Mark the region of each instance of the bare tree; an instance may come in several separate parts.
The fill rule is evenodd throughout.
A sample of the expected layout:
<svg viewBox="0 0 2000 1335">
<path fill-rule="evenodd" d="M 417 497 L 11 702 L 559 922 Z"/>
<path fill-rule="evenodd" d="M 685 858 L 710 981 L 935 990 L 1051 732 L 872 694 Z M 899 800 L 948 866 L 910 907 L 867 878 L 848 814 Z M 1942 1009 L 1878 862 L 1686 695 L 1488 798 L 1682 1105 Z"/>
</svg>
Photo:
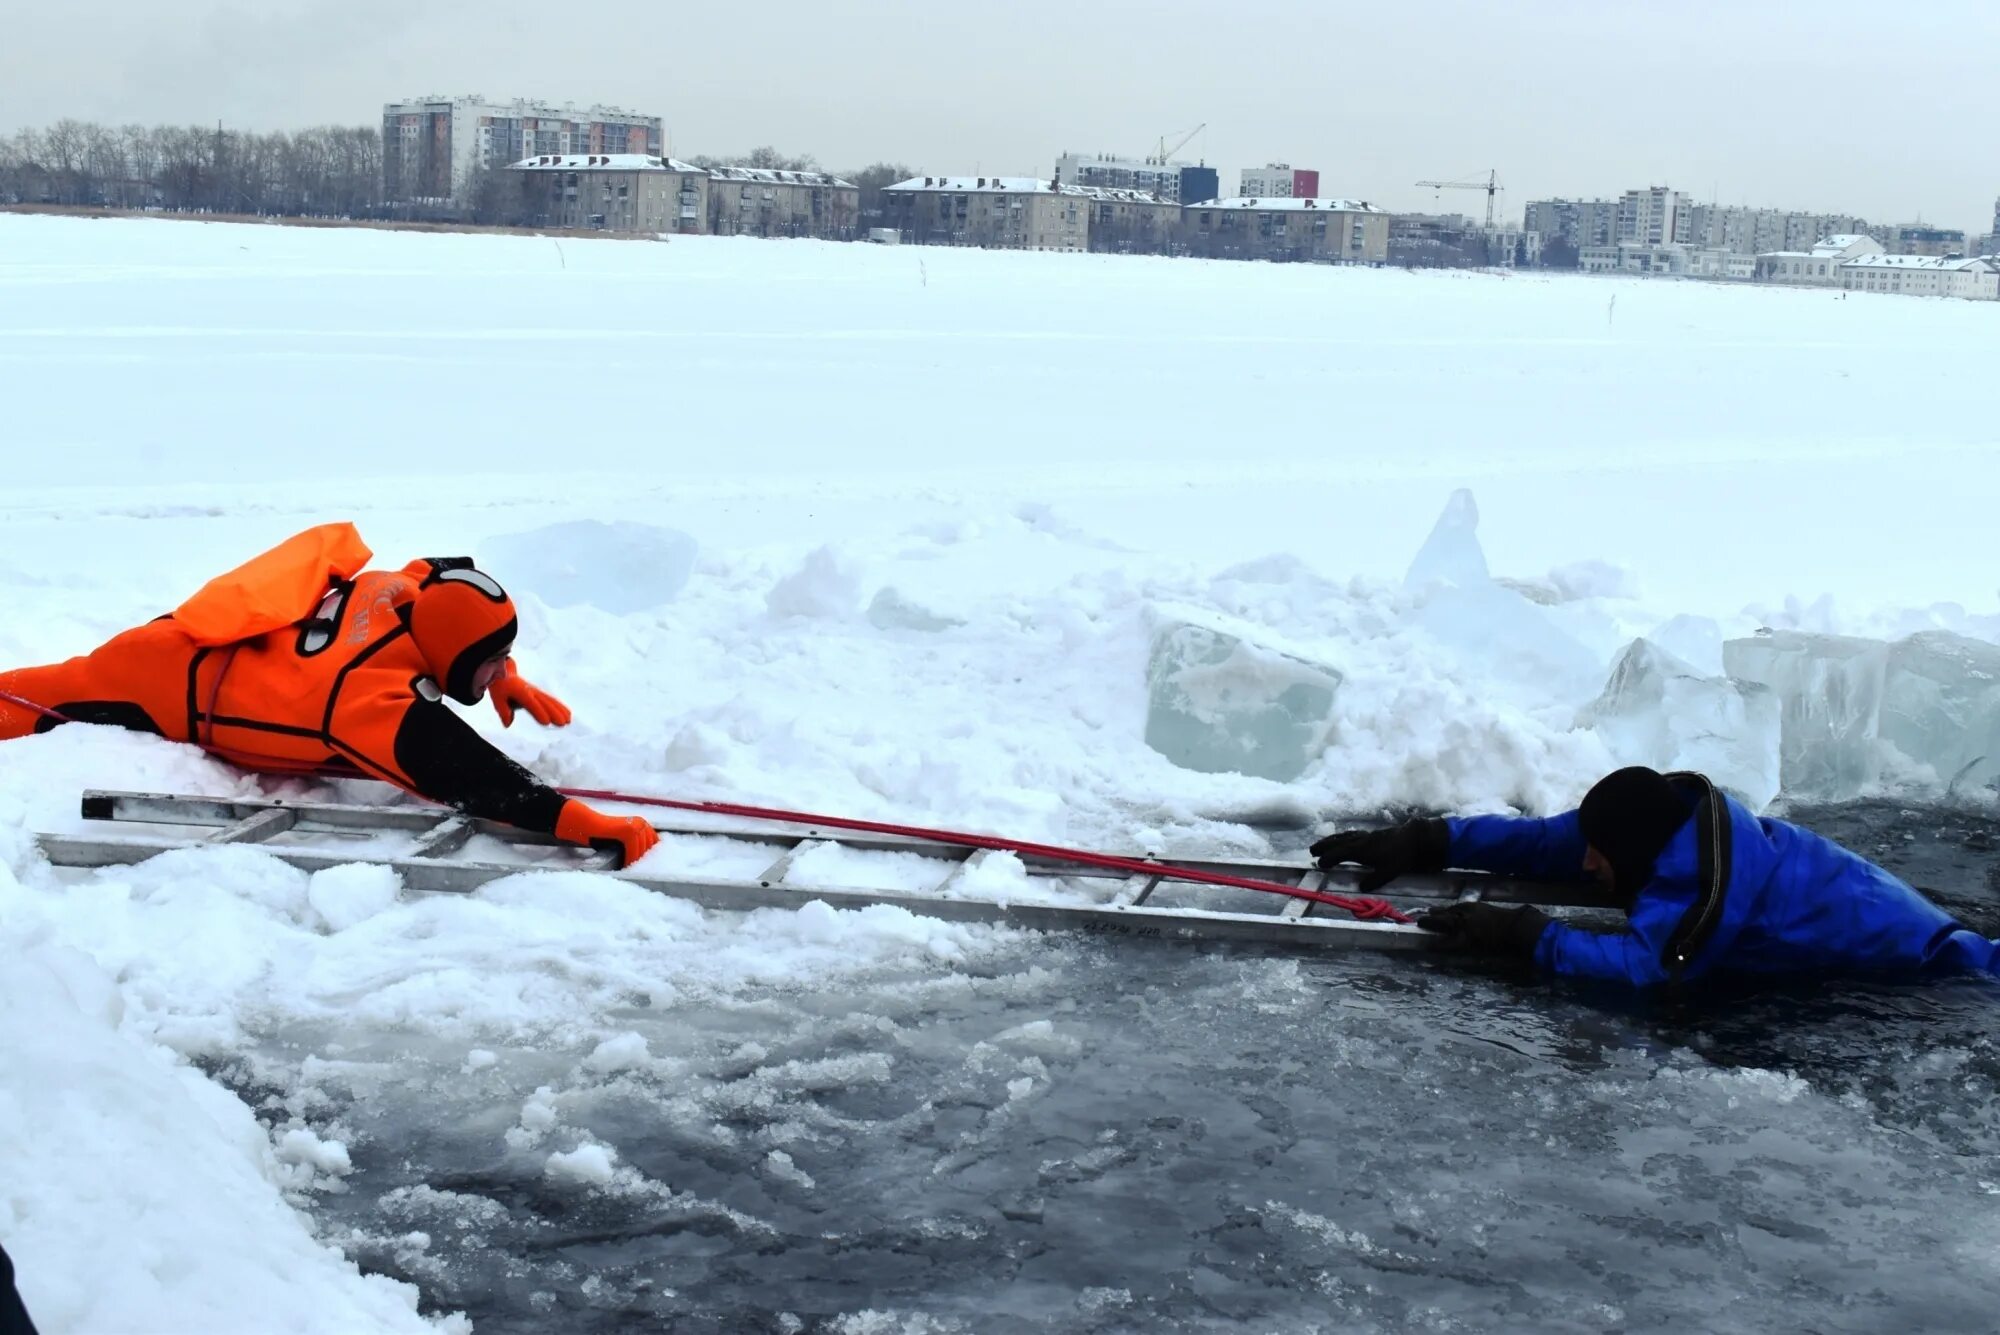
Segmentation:
<svg viewBox="0 0 2000 1335">
<path fill-rule="evenodd" d="M 24 130 L 0 142 L 0 202 L 144 207 L 267 214 L 357 217 L 379 212 L 381 200 L 381 147 L 375 127 L 318 127 L 293 134 L 240 132 L 219 128 L 123 126 L 117 129 L 66 119 L 42 131 Z"/>
<path fill-rule="evenodd" d="M 885 187 L 910 179 L 915 173 L 905 165 L 877 162 L 858 171 L 839 174 L 856 185 L 860 191 L 859 204 L 859 225 L 863 227 L 885 226 L 882 192 Z"/>
</svg>

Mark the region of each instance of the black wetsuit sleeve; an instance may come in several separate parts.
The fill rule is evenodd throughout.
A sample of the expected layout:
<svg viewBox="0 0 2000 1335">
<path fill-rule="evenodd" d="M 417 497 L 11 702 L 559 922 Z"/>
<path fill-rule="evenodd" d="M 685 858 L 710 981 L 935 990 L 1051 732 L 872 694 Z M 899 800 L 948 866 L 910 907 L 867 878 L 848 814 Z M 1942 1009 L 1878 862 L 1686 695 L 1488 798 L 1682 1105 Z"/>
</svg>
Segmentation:
<svg viewBox="0 0 2000 1335">
<path fill-rule="evenodd" d="M 552 833 L 567 799 L 490 744 L 443 703 L 419 698 L 408 708 L 395 734 L 394 761 L 418 793 L 471 816 L 498 821 L 540 833 Z"/>
<path fill-rule="evenodd" d="M 4 1249 L 0 1249 L 0 1335 L 36 1335 L 36 1329 L 18 1293 L 13 1266 Z"/>
</svg>

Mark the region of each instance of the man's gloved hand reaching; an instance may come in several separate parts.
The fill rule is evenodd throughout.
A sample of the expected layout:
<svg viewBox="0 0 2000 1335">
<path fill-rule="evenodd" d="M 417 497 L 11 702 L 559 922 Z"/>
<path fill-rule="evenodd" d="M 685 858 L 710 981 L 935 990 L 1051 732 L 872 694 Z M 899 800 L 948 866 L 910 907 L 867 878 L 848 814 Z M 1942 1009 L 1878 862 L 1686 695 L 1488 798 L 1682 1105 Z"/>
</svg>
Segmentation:
<svg viewBox="0 0 2000 1335">
<path fill-rule="evenodd" d="M 1449 853 L 1449 829 L 1445 821 L 1437 819 L 1416 820 L 1383 830 L 1339 832 L 1316 841 L 1309 850 L 1319 870 L 1328 871 L 1343 863 L 1353 863 L 1371 869 L 1357 882 L 1360 894 L 1371 895 L 1404 873 L 1444 871 Z"/>
<path fill-rule="evenodd" d="M 510 657 L 502 667 L 501 674 L 489 687 L 491 701 L 503 727 L 511 727 L 516 709 L 525 710 L 534 721 L 544 726 L 560 727 L 568 725 L 572 718 L 571 710 L 556 697 L 534 686 L 518 673 Z"/>
<path fill-rule="evenodd" d="M 1531 958 L 1550 920 L 1548 916 L 1529 904 L 1509 907 L 1480 902 L 1459 902 L 1431 911 L 1418 919 L 1418 926 L 1428 932 L 1440 934 L 1444 946 L 1466 952 Z"/>
</svg>

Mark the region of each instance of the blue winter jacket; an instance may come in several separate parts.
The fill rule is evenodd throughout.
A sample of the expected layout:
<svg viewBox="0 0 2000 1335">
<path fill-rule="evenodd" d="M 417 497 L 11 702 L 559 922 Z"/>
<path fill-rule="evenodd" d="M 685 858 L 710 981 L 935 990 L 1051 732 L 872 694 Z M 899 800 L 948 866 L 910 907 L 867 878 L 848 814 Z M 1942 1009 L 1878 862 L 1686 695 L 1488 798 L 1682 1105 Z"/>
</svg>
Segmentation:
<svg viewBox="0 0 2000 1335">
<path fill-rule="evenodd" d="M 1786 822 L 1759 818 L 1696 775 L 1674 775 L 1676 786 L 1689 800 L 1690 818 L 1668 843 L 1629 910 L 1627 930 L 1609 935 L 1551 922 L 1537 942 L 1534 960 L 1544 969 L 1562 976 L 1622 981 L 1641 987 L 1717 974 L 1765 975 L 1832 971 L 1923 975 L 1970 969 L 2000 973 L 2000 944 L 1967 930 L 1901 880 L 1832 842 Z M 1585 847 L 1576 811 L 1543 820 L 1492 816 L 1450 820 L 1450 865 L 1542 880 L 1582 881 Z"/>
</svg>

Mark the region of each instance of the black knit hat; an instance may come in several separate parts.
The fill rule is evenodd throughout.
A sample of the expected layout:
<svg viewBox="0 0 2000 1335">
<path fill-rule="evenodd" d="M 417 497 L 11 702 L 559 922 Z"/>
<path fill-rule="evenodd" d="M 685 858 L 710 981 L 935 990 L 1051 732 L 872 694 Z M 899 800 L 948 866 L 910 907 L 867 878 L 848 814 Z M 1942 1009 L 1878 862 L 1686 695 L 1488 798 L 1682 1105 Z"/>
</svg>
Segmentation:
<svg viewBox="0 0 2000 1335">
<path fill-rule="evenodd" d="M 1631 767 L 1614 772 L 1598 782 L 1584 798 L 1579 810 L 1579 823 L 1584 839 L 1610 863 L 1616 881 L 1615 892 L 1628 904 L 1652 878 L 1656 860 L 1673 836 L 1691 819 L 1692 810 L 1666 777 L 1647 767 Z"/>
</svg>

